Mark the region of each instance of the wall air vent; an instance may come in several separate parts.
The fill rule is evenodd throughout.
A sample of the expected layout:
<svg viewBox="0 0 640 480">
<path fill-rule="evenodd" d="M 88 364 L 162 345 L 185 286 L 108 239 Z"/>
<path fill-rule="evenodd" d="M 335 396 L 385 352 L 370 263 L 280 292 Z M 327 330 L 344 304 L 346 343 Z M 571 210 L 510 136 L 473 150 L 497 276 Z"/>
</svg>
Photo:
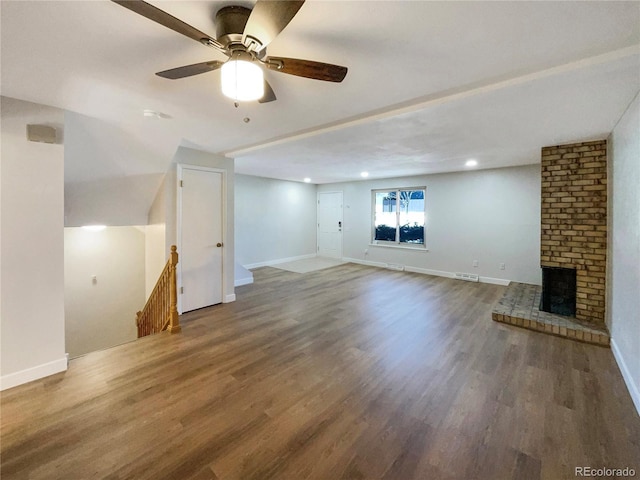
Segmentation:
<svg viewBox="0 0 640 480">
<path fill-rule="evenodd" d="M 53 144 L 57 142 L 57 136 L 56 129 L 52 127 L 45 125 L 27 125 L 27 139 L 32 142 L 37 142 Z"/>
<path fill-rule="evenodd" d="M 456 272 L 454 278 L 456 279 L 474 282 L 479 282 L 479 276 L 476 274 L 462 273 Z"/>
</svg>

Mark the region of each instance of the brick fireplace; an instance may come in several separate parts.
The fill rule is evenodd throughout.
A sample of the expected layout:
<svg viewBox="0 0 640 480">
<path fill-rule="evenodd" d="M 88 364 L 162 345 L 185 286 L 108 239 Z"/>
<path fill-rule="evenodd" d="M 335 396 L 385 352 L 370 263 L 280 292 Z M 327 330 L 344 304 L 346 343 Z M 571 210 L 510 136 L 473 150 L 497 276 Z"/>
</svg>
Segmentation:
<svg viewBox="0 0 640 480">
<path fill-rule="evenodd" d="M 605 324 L 606 259 L 607 241 L 607 163 L 606 140 L 600 140 L 573 144 L 542 147 L 541 170 L 541 261 L 544 289 L 534 285 L 511 283 L 502 299 L 494 310 L 492 316 L 494 320 L 593 343 L 608 345 L 609 337 Z M 555 302 L 555 308 L 548 307 Z"/>
<path fill-rule="evenodd" d="M 605 327 L 605 293 L 607 234 L 607 195 L 606 140 L 542 148 L 541 219 L 541 266 L 570 268 L 576 270 L 576 308 L 575 317 L 592 325 Z"/>
</svg>

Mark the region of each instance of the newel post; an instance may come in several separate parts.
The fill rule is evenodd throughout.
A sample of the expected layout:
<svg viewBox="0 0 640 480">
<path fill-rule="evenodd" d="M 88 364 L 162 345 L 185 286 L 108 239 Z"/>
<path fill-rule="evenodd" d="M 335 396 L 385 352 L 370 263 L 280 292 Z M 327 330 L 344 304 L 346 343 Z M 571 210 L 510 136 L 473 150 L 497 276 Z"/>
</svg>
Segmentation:
<svg viewBox="0 0 640 480">
<path fill-rule="evenodd" d="M 170 300 L 169 323 L 168 329 L 170 333 L 177 333 L 181 331 L 181 327 L 179 321 L 177 307 L 177 289 L 176 266 L 178 263 L 178 255 L 176 246 L 172 244 L 169 263 L 170 287 Z"/>
</svg>

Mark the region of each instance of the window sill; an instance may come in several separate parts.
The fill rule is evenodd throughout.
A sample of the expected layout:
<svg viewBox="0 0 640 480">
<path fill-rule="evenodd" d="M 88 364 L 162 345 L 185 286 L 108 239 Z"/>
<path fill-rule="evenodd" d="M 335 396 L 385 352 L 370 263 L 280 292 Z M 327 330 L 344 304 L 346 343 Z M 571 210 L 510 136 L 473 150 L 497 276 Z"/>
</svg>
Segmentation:
<svg viewBox="0 0 640 480">
<path fill-rule="evenodd" d="M 416 246 L 416 247 L 397 245 L 391 245 L 376 243 L 370 243 L 369 246 L 375 247 L 379 247 L 395 249 L 409 250 L 413 251 L 426 252 L 430 251 L 424 246 Z"/>
</svg>

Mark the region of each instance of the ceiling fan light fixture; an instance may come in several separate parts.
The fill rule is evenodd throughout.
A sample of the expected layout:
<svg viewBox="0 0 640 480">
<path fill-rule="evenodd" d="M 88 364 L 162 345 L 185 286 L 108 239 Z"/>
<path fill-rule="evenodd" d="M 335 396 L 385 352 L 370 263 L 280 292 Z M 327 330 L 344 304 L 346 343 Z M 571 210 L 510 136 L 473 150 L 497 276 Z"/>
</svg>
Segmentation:
<svg viewBox="0 0 640 480">
<path fill-rule="evenodd" d="M 263 97 L 264 93 L 264 75 L 262 69 L 255 63 L 251 61 L 230 59 L 221 68 L 221 75 L 222 93 L 226 96 L 237 101 L 248 101 L 257 100 Z"/>
</svg>

